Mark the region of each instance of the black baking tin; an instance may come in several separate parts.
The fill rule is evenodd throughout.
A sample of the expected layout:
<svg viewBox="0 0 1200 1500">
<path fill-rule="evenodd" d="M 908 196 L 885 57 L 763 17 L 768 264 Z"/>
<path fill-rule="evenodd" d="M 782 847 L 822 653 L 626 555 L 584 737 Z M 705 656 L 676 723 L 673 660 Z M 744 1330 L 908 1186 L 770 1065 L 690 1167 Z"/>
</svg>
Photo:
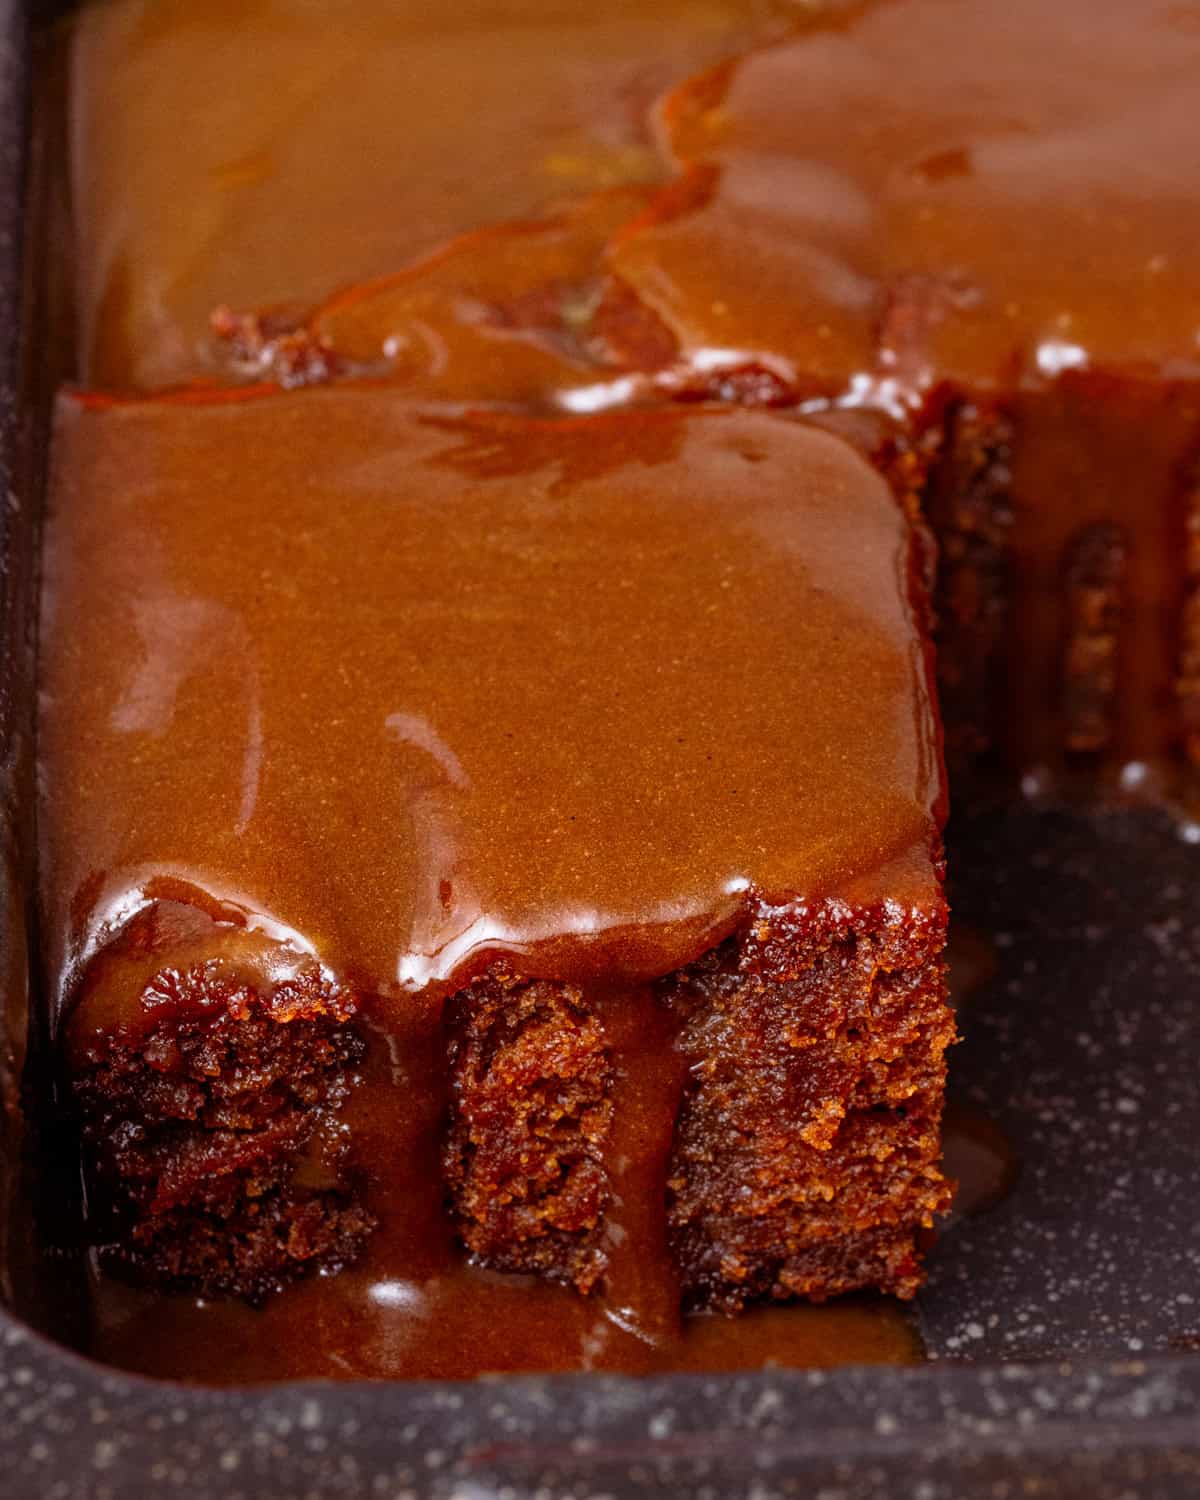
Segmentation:
<svg viewBox="0 0 1200 1500">
<path fill-rule="evenodd" d="M 955 917 L 999 936 L 998 973 L 964 1004 L 951 1091 L 1001 1125 L 1024 1163 L 1017 1189 L 988 1214 L 953 1225 L 935 1249 L 917 1313 L 933 1362 L 923 1367 L 643 1378 L 587 1376 L 491 1378 L 468 1384 L 286 1385 L 217 1392 L 142 1380 L 98 1367 L 30 1328 L 10 1308 L 30 1309 L 42 1329 L 70 1324 L 75 1268 L 39 1303 L 28 1273 L 31 1217 L 22 1175 L 27 1133 L 18 1095 L 28 1007 L 25 1003 L 33 848 L 33 578 L 46 403 L 39 391 L 36 298 L 22 284 L 23 207 L 27 188 L 28 12 L 15 0 L 0 0 L 0 822 L 3 839 L 0 954 L 8 1032 L 0 1046 L 0 1497 L 160 1497 L 303 1500 L 350 1497 L 622 1496 L 647 1493 L 857 1500 L 865 1496 L 1082 1498 L 1200 1496 L 1200 1064 L 1200 852 L 1191 829 L 1152 812 L 979 811 L 952 831 Z M 23 264 L 36 274 L 43 254 L 33 235 Z"/>
</svg>

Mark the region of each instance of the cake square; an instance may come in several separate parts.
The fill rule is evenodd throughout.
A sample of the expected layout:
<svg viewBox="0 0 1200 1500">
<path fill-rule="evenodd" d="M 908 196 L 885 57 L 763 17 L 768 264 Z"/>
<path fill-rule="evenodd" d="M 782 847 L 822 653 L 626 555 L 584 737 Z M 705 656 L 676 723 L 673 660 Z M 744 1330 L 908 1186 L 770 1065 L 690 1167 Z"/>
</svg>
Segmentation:
<svg viewBox="0 0 1200 1500">
<path fill-rule="evenodd" d="M 333 387 L 290 395 L 122 403 L 66 396 L 60 401 L 47 533 L 41 668 L 42 928 L 66 1083 L 82 1121 L 91 1210 L 108 1262 L 164 1286 L 258 1298 L 309 1268 L 335 1269 L 359 1253 L 401 1278 L 442 1255 L 565 1281 L 651 1319 L 651 1303 L 734 1308 L 753 1298 L 823 1297 L 863 1285 L 911 1296 L 919 1281 L 916 1238 L 949 1196 L 937 1162 L 945 1050 L 954 1033 L 944 983 L 943 770 L 931 687 L 925 541 L 882 477 L 845 441 L 793 418 L 699 405 L 554 419 L 410 406 L 388 391 Z"/>
</svg>

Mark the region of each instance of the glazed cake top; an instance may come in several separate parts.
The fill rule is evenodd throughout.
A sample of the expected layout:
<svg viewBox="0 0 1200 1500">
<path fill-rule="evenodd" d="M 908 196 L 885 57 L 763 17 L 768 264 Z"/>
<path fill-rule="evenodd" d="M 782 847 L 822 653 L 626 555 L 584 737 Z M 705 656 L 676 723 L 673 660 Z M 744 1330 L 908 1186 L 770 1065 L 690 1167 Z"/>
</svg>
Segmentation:
<svg viewBox="0 0 1200 1500">
<path fill-rule="evenodd" d="M 684 174 L 615 248 L 611 264 L 671 326 L 687 355 L 710 362 L 766 352 L 797 385 L 877 399 L 913 400 L 942 378 L 980 389 L 1049 379 L 1063 370 L 1097 366 L 1193 377 L 1200 371 L 1200 185 L 1195 166 L 1200 14 L 1194 6 L 1117 0 L 877 0 L 831 8 L 804 32 L 687 81 L 664 101 L 659 123 Z"/>
<path fill-rule="evenodd" d="M 157 388 L 213 371 L 209 317 L 219 306 L 307 314 L 342 289 L 396 272 L 463 230 L 515 222 L 613 184 L 667 184 L 654 204 L 617 234 L 608 264 L 667 324 L 688 360 L 708 368 L 762 358 L 793 388 L 901 406 L 946 378 L 983 390 L 1098 366 L 1194 378 L 1200 360 L 1200 197 L 1193 168 L 1200 27 L 1188 5 L 1107 0 L 869 0 L 795 8 L 777 0 L 623 0 L 584 12 L 568 0 L 515 7 L 478 0 L 432 22 L 422 6 L 358 4 L 343 27 L 301 0 L 121 0 L 83 8 L 64 51 L 73 169 L 71 192 L 82 379 L 112 389 Z M 472 299 L 443 285 L 440 318 Z M 537 368 L 526 380 L 556 386 L 565 372 Z M 659 152 L 646 125 L 657 97 Z M 174 123 L 197 122 L 184 151 Z"/>
<path fill-rule="evenodd" d="M 332 389 L 262 400 L 107 405 L 61 400 L 46 550 L 42 660 L 41 778 L 45 930 L 64 944 L 51 966 L 60 972 L 166 879 L 245 906 L 310 945 L 340 976 L 381 995 L 451 981 L 496 952 L 513 952 L 516 967 L 561 977 L 662 975 L 698 956 L 758 900 L 824 897 L 934 907 L 943 781 L 909 526 L 886 483 L 847 443 L 783 417 L 699 407 L 544 421 L 495 414 L 454 418 L 406 406 L 389 393 Z"/>
<path fill-rule="evenodd" d="M 452 7 L 413 0 L 313 4 L 309 0 L 109 0 L 84 7 L 72 24 L 64 51 L 82 380 L 117 390 L 171 385 L 205 371 L 210 313 L 222 303 L 244 311 L 282 303 L 304 311 L 345 286 L 393 271 L 460 231 L 535 214 L 563 197 L 620 183 L 658 180 L 666 169 L 645 128 L 648 110 L 659 92 L 767 32 L 785 0 L 609 0 L 595 7 L 569 0 L 456 0 Z"/>
</svg>

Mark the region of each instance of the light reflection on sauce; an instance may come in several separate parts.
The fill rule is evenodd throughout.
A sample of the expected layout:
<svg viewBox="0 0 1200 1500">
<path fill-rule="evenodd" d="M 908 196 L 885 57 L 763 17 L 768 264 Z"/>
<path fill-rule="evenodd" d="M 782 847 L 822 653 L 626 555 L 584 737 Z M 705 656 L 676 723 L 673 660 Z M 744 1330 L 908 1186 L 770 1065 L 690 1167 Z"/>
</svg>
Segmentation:
<svg viewBox="0 0 1200 1500">
<path fill-rule="evenodd" d="M 373 1279 L 367 1268 L 294 1286 L 259 1311 L 238 1303 L 203 1304 L 187 1299 L 168 1299 L 103 1280 L 96 1286 L 92 1357 L 140 1374 L 199 1383 L 229 1385 L 305 1377 L 373 1380 L 470 1378 L 480 1374 L 590 1370 L 645 1374 L 670 1370 L 729 1371 L 774 1367 L 826 1367 L 849 1363 L 913 1363 L 921 1358 L 920 1340 L 904 1307 L 880 1298 L 849 1299 L 824 1305 L 752 1309 L 737 1318 L 704 1315 L 687 1318 L 680 1333 L 652 1344 L 619 1327 L 598 1301 L 524 1278 L 458 1268 L 421 1285 Z"/>
</svg>

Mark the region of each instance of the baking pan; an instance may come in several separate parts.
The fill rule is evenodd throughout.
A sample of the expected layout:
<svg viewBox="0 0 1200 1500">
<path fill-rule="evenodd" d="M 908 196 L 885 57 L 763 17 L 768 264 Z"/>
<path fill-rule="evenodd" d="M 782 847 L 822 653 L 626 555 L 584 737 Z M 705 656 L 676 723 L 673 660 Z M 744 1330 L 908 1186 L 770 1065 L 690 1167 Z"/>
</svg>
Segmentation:
<svg viewBox="0 0 1200 1500">
<path fill-rule="evenodd" d="M 83 1268 L 51 1250 L 70 1241 L 54 1217 L 75 1212 L 72 1172 L 35 1196 L 28 1164 L 35 1151 L 55 1157 L 39 1007 L 29 996 L 33 780 L 33 592 L 51 355 L 47 352 L 40 222 L 37 161 L 26 148 L 33 13 L 15 0 L 0 0 L 0 720 L 4 856 L 0 916 L 4 986 L 0 1070 L 0 1497 L 214 1496 L 229 1500 L 318 1500 L 346 1496 L 619 1496 L 649 1493 L 857 1500 L 867 1496 L 1171 1497 L 1200 1494 L 1200 1218 L 1196 1203 L 1196 1143 L 1200 1138 L 1200 851 L 1195 827 L 1149 809 L 1080 810 L 981 804 L 953 820 L 950 839 L 957 950 L 976 981 L 958 983 L 963 1044 L 953 1053 L 951 1098 L 958 1116 L 1007 1141 L 1020 1172 L 991 1207 L 951 1222 L 935 1248 L 916 1314 L 930 1358 L 925 1366 L 642 1378 L 589 1376 L 490 1378 L 466 1384 L 289 1385 L 214 1391 L 143 1380 L 96 1366 L 68 1349 L 83 1298 Z"/>
</svg>

